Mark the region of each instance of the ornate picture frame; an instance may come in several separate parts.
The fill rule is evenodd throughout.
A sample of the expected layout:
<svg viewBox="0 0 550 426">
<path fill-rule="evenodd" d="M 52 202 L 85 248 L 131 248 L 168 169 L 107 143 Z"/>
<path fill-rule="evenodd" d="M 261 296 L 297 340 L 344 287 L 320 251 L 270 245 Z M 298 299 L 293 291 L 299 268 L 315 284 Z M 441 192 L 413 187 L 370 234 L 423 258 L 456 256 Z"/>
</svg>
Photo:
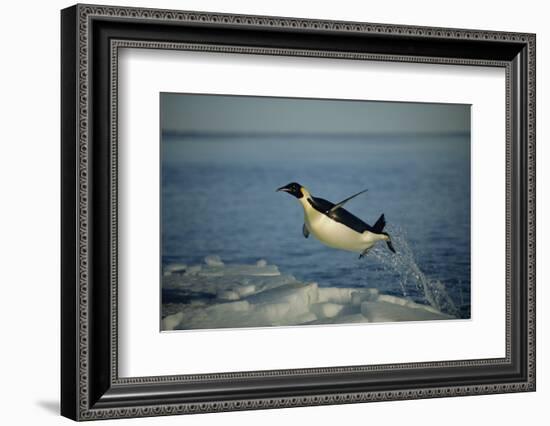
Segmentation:
<svg viewBox="0 0 550 426">
<path fill-rule="evenodd" d="M 61 131 L 62 181 L 61 386 L 61 414 L 75 420 L 85 420 L 257 409 L 531 391 L 535 390 L 535 34 L 347 22 L 85 5 L 77 5 L 61 11 L 62 88 L 62 116 Z M 120 48 L 183 50 L 281 56 L 498 67 L 506 72 L 506 262 L 506 329 L 505 356 L 501 358 L 347 366 L 340 365 L 317 368 L 142 377 L 119 377 L 118 338 L 118 215 L 117 125 L 118 55 Z"/>
</svg>

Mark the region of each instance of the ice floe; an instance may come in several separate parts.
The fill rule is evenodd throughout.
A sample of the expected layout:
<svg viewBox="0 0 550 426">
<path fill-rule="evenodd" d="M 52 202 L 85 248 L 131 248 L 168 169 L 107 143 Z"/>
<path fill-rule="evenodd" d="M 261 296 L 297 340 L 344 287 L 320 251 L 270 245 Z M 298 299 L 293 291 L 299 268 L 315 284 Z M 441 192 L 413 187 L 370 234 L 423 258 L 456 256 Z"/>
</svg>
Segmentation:
<svg viewBox="0 0 550 426">
<path fill-rule="evenodd" d="M 208 256 L 201 265 L 170 264 L 163 269 L 162 330 L 173 330 L 252 327 L 296 325 L 333 324 L 406 321 L 439 320 L 455 318 L 428 305 L 417 303 L 407 298 L 380 293 L 377 288 L 352 288 L 320 287 L 316 282 L 303 282 L 288 274 L 281 274 L 277 266 L 268 264 L 263 258 L 254 264 L 239 265 L 226 264 L 217 256 Z"/>
</svg>

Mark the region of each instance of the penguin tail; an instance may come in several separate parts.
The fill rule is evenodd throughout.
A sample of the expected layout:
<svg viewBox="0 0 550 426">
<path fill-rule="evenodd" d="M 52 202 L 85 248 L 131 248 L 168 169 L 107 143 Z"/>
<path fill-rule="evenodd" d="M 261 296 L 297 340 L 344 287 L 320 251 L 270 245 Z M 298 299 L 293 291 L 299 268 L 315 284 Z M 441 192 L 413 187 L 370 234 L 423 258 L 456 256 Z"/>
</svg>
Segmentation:
<svg viewBox="0 0 550 426">
<path fill-rule="evenodd" d="M 383 230 L 386 224 L 384 214 L 381 214 L 381 215 L 373 226 L 373 230 L 374 232 L 379 234 L 382 233 Z"/>
<path fill-rule="evenodd" d="M 386 232 L 382 232 L 386 224 L 385 218 L 384 214 L 381 214 L 381 215 L 373 226 L 373 230 L 375 233 L 385 235 L 387 238 L 386 243 L 388 248 L 391 252 L 396 253 L 396 252 L 392 243 L 390 235 Z"/>
</svg>

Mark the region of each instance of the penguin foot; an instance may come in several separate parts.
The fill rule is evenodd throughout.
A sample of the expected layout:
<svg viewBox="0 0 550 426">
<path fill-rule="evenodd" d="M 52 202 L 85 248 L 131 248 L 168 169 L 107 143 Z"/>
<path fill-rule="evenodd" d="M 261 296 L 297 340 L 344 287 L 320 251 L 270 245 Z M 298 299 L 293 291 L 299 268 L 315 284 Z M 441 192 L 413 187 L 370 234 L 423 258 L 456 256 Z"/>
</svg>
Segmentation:
<svg viewBox="0 0 550 426">
<path fill-rule="evenodd" d="M 368 249 L 366 249 L 359 255 L 359 259 L 361 259 L 368 254 L 368 253 L 370 249 L 369 247 Z"/>
</svg>

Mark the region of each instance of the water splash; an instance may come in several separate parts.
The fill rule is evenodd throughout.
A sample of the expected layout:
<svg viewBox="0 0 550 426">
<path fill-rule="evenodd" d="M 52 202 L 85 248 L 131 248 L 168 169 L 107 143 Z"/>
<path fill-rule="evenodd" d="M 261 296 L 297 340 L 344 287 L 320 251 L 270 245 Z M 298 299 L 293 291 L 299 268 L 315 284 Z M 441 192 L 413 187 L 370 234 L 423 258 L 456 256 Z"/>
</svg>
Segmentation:
<svg viewBox="0 0 550 426">
<path fill-rule="evenodd" d="M 369 252 L 368 256 L 374 257 L 384 268 L 397 275 L 403 296 L 408 297 L 414 288 L 421 293 L 425 301 L 435 309 L 460 318 L 460 311 L 449 295 L 444 284 L 439 280 L 428 277 L 420 269 L 415 259 L 413 251 L 407 241 L 405 232 L 399 226 L 388 226 L 386 229 L 391 236 L 392 242 L 396 250 L 395 254 L 389 251 L 385 244 L 378 244 Z"/>
</svg>

